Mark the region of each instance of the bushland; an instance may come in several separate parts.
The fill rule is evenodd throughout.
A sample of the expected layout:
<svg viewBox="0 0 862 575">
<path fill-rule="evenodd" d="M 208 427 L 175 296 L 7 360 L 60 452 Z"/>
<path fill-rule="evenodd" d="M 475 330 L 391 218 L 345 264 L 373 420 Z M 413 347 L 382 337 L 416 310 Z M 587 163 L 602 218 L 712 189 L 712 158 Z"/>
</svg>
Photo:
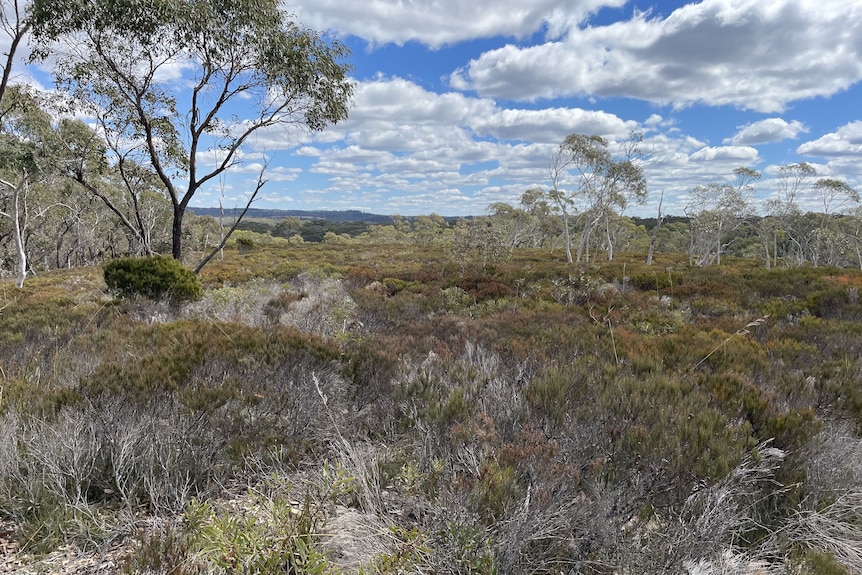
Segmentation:
<svg viewBox="0 0 862 575">
<path fill-rule="evenodd" d="M 834 268 L 762 269 L 757 261 L 723 260 L 721 269 L 690 267 L 685 256 L 665 256 L 658 270 L 624 254 L 611 263 L 574 266 L 546 250 L 515 249 L 510 258 L 471 268 L 436 246 L 295 243 L 229 250 L 202 272 L 200 297 L 178 302 L 165 292 L 118 300 L 96 267 L 65 270 L 35 276 L 22 290 L 3 289 L 0 313 L 0 513 L 19 555 L 37 564 L 62 547 L 97 554 L 121 547 L 118 571 L 167 573 L 688 573 L 759 569 L 769 573 L 854 573 L 862 571 L 862 393 L 859 271 Z"/>
</svg>

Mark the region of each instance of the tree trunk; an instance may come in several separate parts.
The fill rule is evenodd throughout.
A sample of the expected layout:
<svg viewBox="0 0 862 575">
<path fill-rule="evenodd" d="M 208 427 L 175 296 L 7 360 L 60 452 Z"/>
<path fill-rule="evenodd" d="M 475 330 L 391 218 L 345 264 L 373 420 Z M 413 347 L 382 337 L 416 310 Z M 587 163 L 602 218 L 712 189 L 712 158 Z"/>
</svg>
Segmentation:
<svg viewBox="0 0 862 575">
<path fill-rule="evenodd" d="M 184 207 L 175 205 L 173 211 L 172 236 L 172 257 L 177 260 L 182 261 L 182 239 L 183 227 Z"/>
<path fill-rule="evenodd" d="M 772 267 L 778 267 L 778 230 L 773 230 L 772 235 Z"/>
<path fill-rule="evenodd" d="M 24 186 L 26 186 L 27 176 L 24 175 L 20 183 L 14 188 L 13 195 L 13 211 L 12 216 L 18 261 L 18 276 L 16 284 L 16 288 L 22 288 L 26 277 L 27 267 L 27 260 L 23 234 L 23 229 L 20 220 L 20 211 L 19 207 L 20 193 Z"/>
<path fill-rule="evenodd" d="M 610 231 L 610 218 L 605 214 L 605 228 L 607 247 L 607 260 L 612 262 L 614 254 L 614 247 L 613 242 Z"/>
<path fill-rule="evenodd" d="M 21 204 L 21 193 L 28 184 L 28 176 L 26 172 L 21 175 L 21 180 L 16 184 L 4 180 L 0 180 L 0 184 L 4 185 L 12 190 L 12 194 L 11 198 L 12 202 L 10 213 L 0 212 L 0 215 L 7 217 L 12 221 L 17 257 L 17 266 L 18 272 L 16 286 L 18 288 L 22 288 L 26 277 L 27 267 L 27 260 L 24 237 L 24 231 L 27 225 L 21 223 L 20 202 Z"/>
<path fill-rule="evenodd" d="M 663 201 L 663 190 L 661 194 L 657 212 L 657 218 L 656 225 L 653 230 L 651 236 L 646 265 L 651 266 L 652 264 L 657 238 L 662 221 L 662 213 L 661 213 Z"/>
<path fill-rule="evenodd" d="M 564 231 L 565 239 L 565 243 L 567 258 L 567 263 L 572 263 L 573 259 L 571 249 L 571 240 L 568 215 L 564 208 L 562 211 L 563 215 Z"/>
</svg>

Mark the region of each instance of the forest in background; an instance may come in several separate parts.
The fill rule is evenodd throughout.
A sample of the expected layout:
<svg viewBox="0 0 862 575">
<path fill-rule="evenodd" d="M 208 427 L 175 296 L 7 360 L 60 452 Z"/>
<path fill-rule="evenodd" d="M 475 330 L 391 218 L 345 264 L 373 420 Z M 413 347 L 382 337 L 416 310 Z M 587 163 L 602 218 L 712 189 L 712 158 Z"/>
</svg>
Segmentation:
<svg viewBox="0 0 862 575">
<path fill-rule="evenodd" d="M 739 573 L 848 574 L 862 570 L 862 390 L 859 385 L 862 350 L 862 273 L 858 269 L 804 266 L 767 269 L 761 260 L 724 256 L 720 266 L 691 266 L 687 254 L 657 254 L 649 267 L 641 253 L 571 265 L 561 250 L 516 247 L 492 257 L 481 247 L 460 253 L 445 243 L 327 241 L 312 244 L 242 231 L 199 275 L 203 293 L 196 301 L 116 296 L 107 289 L 99 265 L 40 273 L 19 289 L 6 279 L 0 301 L 0 503 L 8 570 L 32 574 L 76 561 L 114 573 Z"/>
</svg>

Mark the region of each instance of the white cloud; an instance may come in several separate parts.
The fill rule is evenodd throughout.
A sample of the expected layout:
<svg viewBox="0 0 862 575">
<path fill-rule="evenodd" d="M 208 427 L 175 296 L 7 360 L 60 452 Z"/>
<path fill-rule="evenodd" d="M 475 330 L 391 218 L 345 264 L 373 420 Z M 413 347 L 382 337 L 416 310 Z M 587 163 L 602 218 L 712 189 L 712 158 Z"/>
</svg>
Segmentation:
<svg viewBox="0 0 862 575">
<path fill-rule="evenodd" d="M 428 206 L 436 206 L 436 210 L 430 210 L 441 215 L 448 215 L 464 213 L 464 207 L 471 207 L 474 203 L 472 198 L 457 188 L 442 188 L 431 192 L 406 195 L 395 195 L 387 198 L 387 204 L 397 212 L 407 215 L 429 213 Z"/>
<path fill-rule="evenodd" d="M 803 143 L 798 148 L 798 153 L 811 156 L 830 157 L 852 156 L 862 160 L 862 121 L 856 121 L 844 125 L 834 132 L 825 135 L 815 140 Z"/>
<path fill-rule="evenodd" d="M 862 2 L 841 0 L 823 0 L 815 4 L 804 0 L 705 0 L 699 3 L 685 5 L 664 18 L 637 12 L 631 19 L 603 26 L 572 28 L 562 40 L 526 47 L 510 45 L 486 52 L 451 75 L 451 86 L 461 90 L 472 89 L 483 97 L 528 100 L 573 96 L 631 97 L 665 105 L 686 106 L 698 103 L 735 106 L 765 112 L 780 112 L 791 101 L 835 94 L 862 79 L 862 43 L 855 22 L 862 22 Z"/>
<path fill-rule="evenodd" d="M 348 121 L 339 126 L 343 140 L 299 147 L 295 154 L 313 162 L 309 171 L 328 182 L 318 187 L 337 196 L 372 191 L 390 199 L 376 201 L 385 211 L 412 214 L 443 210 L 442 206 L 451 206 L 449 213 L 482 213 L 491 201 L 516 202 L 521 193 L 532 185 L 546 185 L 549 179 L 548 160 L 564 137 L 573 132 L 602 134 L 613 141 L 624 139 L 631 130 L 646 130 L 644 146 L 652 155 L 645 169 L 652 194 L 665 190 L 665 211 L 681 213 L 682 205 L 675 199 L 695 185 L 728 179 L 737 166 L 755 166 L 761 161 L 757 148 L 745 145 L 712 146 L 700 139 L 680 133 L 675 118 L 652 114 L 641 124 L 607 112 L 561 107 L 538 110 L 504 107 L 490 100 L 452 93 L 437 94 L 403 78 L 381 78 L 359 84 L 356 91 L 362 103 Z M 451 201 L 437 190 L 457 190 L 467 200 Z M 363 196 L 362 205 L 372 203 L 372 196 Z M 344 201 L 359 201 L 355 195 Z"/>
<path fill-rule="evenodd" d="M 718 147 L 705 147 L 690 155 L 691 161 L 704 161 L 708 162 L 727 161 L 736 162 L 747 165 L 756 162 L 758 158 L 758 152 L 755 148 L 747 146 L 722 146 Z"/>
<path fill-rule="evenodd" d="M 313 162 L 308 172 L 327 178 L 329 192 L 345 194 L 358 190 L 373 190 L 397 196 L 398 200 L 387 200 L 387 210 L 408 213 L 426 213 L 450 198 L 434 190 L 457 190 L 467 200 L 451 202 L 451 213 L 482 213 L 490 201 L 515 200 L 530 186 L 548 179 L 548 160 L 565 135 L 575 132 L 598 133 L 612 140 L 623 139 L 640 125 L 607 112 L 562 107 L 540 110 L 501 107 L 491 100 L 457 93 L 434 93 L 404 78 L 379 78 L 357 84 L 357 104 L 348 121 L 338 125 L 341 139 L 333 142 L 316 141 L 314 145 L 305 145 L 294 150 L 297 155 Z M 405 200 L 406 195 L 416 196 L 417 200 Z M 425 201 L 426 210 L 417 208 Z"/>
<path fill-rule="evenodd" d="M 635 121 L 625 121 L 613 114 L 607 112 L 558 107 L 538 110 L 512 109 L 499 109 L 488 115 L 472 117 L 469 121 L 471 128 L 479 135 L 490 135 L 500 139 L 559 144 L 566 136 L 572 133 L 596 134 L 611 138 L 622 138 L 638 127 Z"/>
<path fill-rule="evenodd" d="M 269 167 L 264 176 L 267 181 L 278 182 L 296 181 L 302 172 L 302 169 L 281 166 Z"/>
<path fill-rule="evenodd" d="M 740 126 L 736 134 L 730 138 L 724 140 L 724 144 L 745 145 L 754 145 L 777 142 L 787 139 L 795 139 L 800 134 L 808 131 L 804 124 L 796 120 L 789 122 L 777 117 L 763 120 Z"/>
<path fill-rule="evenodd" d="M 354 105 L 347 122 L 341 125 L 341 129 L 349 129 L 352 123 L 361 122 L 367 125 L 372 122 L 380 122 L 390 125 L 394 122 L 403 123 L 458 123 L 473 115 L 491 112 L 495 107 L 494 101 L 487 99 L 472 98 L 453 92 L 439 94 L 428 90 L 409 80 L 398 77 L 379 77 L 373 80 L 357 83 Z"/>
<path fill-rule="evenodd" d="M 296 13 L 300 21 L 317 29 L 333 30 L 362 38 L 375 45 L 390 43 L 401 45 L 410 41 L 416 41 L 434 48 L 467 40 L 500 36 L 525 38 L 544 28 L 550 37 L 557 37 L 603 7 L 622 7 L 627 0 L 536 0 L 529 2 L 518 0 L 413 0 L 406 1 L 356 0 L 347 3 L 340 0 L 295 0 L 288 8 Z"/>
</svg>

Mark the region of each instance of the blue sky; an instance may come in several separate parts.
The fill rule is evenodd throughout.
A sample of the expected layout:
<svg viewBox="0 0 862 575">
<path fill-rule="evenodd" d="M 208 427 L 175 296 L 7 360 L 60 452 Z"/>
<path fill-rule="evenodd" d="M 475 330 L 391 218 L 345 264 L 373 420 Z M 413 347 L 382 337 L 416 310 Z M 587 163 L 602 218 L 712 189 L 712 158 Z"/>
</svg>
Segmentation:
<svg viewBox="0 0 862 575">
<path fill-rule="evenodd" d="M 557 145 L 571 132 L 598 134 L 617 142 L 633 131 L 642 132 L 652 157 L 645 167 L 651 197 L 645 205 L 629 208 L 628 215 L 654 216 L 659 196 L 664 191 L 664 213 L 681 214 L 692 186 L 730 178 L 733 169 L 742 165 L 763 172 L 757 196 L 765 200 L 775 189 L 777 167 L 802 160 L 814 165 L 820 177 L 840 178 L 862 191 L 862 0 L 707 0 L 695 3 L 610 0 L 341 0 L 290 0 L 285 7 L 300 21 L 350 46 L 357 95 L 348 121 L 316 134 L 265 133 L 246 152 L 247 162 L 219 184 L 199 193 L 192 205 L 240 204 L 252 187 L 263 156 L 269 161 L 269 180 L 255 206 L 260 208 L 358 210 L 378 213 L 410 215 L 433 213 L 450 216 L 484 213 L 491 202 L 517 203 L 520 193 L 533 186 L 549 187 L 548 162 Z M 816 204 L 803 194 L 802 207 L 816 209 Z"/>
</svg>

